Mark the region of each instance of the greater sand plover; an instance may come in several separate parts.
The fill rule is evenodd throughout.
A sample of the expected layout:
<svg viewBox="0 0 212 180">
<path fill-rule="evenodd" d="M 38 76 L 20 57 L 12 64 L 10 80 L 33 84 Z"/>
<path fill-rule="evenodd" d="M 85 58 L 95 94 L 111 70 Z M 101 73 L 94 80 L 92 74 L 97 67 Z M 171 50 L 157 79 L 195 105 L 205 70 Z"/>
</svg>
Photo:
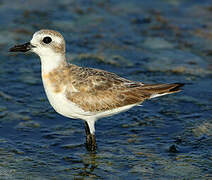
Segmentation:
<svg viewBox="0 0 212 180">
<path fill-rule="evenodd" d="M 9 52 L 25 52 L 30 51 L 35 53 L 41 58 L 41 69 L 43 85 L 47 96 L 50 103 L 55 110 L 55 111 L 64 116 L 71 118 L 84 120 L 86 136 L 86 145 L 87 149 L 92 151 L 96 150 L 95 125 L 95 121 L 100 118 L 113 115 L 127 110 L 135 106 L 139 105 L 145 100 L 173 93 L 180 92 L 180 87 L 184 85 L 180 83 L 166 84 L 145 84 L 140 82 L 128 80 L 113 73 L 102 70 L 92 68 L 80 67 L 73 64 L 68 64 L 66 60 L 65 51 L 65 41 L 62 35 L 58 32 L 51 30 L 44 29 L 39 31 L 34 34 L 32 40 L 29 42 L 21 45 L 17 45 L 11 48 Z"/>
</svg>

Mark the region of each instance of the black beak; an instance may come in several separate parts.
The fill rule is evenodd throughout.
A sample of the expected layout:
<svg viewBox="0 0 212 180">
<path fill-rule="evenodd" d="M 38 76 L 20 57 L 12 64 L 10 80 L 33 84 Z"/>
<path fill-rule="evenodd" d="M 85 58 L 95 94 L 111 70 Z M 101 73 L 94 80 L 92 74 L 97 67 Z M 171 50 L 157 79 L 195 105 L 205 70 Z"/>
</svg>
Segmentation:
<svg viewBox="0 0 212 180">
<path fill-rule="evenodd" d="M 34 47 L 36 46 L 34 46 L 29 42 L 21 45 L 16 45 L 8 50 L 10 51 L 8 52 L 26 52 L 30 50 Z"/>
</svg>

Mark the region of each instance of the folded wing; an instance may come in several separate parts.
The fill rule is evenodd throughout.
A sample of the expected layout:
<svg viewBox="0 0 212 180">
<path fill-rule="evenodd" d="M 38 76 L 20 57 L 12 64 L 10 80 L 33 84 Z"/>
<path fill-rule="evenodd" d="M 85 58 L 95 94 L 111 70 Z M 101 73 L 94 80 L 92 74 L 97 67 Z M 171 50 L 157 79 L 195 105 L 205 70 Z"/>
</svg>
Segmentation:
<svg viewBox="0 0 212 180">
<path fill-rule="evenodd" d="M 85 111 L 96 112 L 106 111 L 125 106 L 130 105 L 137 105 L 142 103 L 146 99 L 164 95 L 180 91 L 179 87 L 183 85 L 178 83 L 174 84 L 162 84 L 148 85 L 138 82 L 128 80 L 120 77 L 113 73 L 108 72 L 100 70 L 88 68 L 83 68 L 83 70 L 77 69 L 77 74 L 73 73 L 74 75 L 72 79 L 72 85 L 76 91 L 71 91 L 72 88 L 66 90 L 66 95 L 68 99 L 77 104 Z"/>
</svg>

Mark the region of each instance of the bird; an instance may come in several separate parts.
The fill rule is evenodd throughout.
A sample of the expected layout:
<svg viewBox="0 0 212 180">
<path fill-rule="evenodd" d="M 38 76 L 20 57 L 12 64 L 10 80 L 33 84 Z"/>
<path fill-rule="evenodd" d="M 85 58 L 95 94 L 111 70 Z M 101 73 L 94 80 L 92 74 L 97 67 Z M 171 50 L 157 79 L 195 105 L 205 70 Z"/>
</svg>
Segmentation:
<svg viewBox="0 0 212 180">
<path fill-rule="evenodd" d="M 9 49 L 10 52 L 32 52 L 38 55 L 41 61 L 41 76 L 46 95 L 51 105 L 57 113 L 69 118 L 76 119 L 80 119 L 84 121 L 86 140 L 85 145 L 88 151 L 97 151 L 97 146 L 95 134 L 95 123 L 98 119 L 116 114 L 127 110 L 135 106 L 138 106 L 146 100 L 165 95 L 179 92 L 184 84 L 182 83 L 158 84 L 146 84 L 141 82 L 129 80 L 121 77 L 114 73 L 98 69 L 78 66 L 67 62 L 66 57 L 66 45 L 63 36 L 55 30 L 43 29 L 34 33 L 32 39 L 27 43 L 15 46 Z"/>
</svg>

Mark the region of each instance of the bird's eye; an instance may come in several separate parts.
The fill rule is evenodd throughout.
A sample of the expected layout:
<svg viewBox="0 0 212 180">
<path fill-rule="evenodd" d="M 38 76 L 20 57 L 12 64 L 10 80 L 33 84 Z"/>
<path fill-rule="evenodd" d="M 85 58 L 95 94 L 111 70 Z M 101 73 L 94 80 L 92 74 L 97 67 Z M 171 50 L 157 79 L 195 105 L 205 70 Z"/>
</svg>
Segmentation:
<svg viewBox="0 0 212 180">
<path fill-rule="evenodd" d="M 43 42 L 46 44 L 48 44 L 52 41 L 51 37 L 48 36 L 43 38 Z"/>
</svg>

